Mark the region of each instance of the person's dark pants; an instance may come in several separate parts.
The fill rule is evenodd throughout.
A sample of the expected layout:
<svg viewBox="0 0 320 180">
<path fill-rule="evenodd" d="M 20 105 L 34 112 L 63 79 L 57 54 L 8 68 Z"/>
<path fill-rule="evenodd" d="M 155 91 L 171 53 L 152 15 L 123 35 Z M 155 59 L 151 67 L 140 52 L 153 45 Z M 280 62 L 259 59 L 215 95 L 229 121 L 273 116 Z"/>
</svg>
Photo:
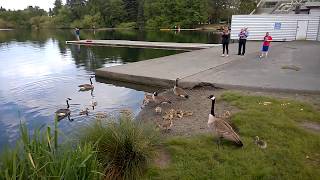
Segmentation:
<svg viewBox="0 0 320 180">
<path fill-rule="evenodd" d="M 246 39 L 241 39 L 240 38 L 239 43 L 238 55 L 244 55 L 245 54 L 246 44 Z M 242 49 L 242 53 L 241 51 Z"/>
<path fill-rule="evenodd" d="M 229 43 L 224 43 L 222 44 L 223 46 L 223 54 L 225 54 L 225 49 L 228 55 L 229 54 L 229 50 L 228 47 Z"/>
</svg>

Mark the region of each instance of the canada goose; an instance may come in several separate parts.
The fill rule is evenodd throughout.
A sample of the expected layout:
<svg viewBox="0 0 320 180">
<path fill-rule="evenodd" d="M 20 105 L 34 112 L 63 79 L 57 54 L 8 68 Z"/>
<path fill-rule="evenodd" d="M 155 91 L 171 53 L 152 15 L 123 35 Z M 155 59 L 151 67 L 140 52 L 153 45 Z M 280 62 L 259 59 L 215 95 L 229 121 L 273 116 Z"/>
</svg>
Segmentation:
<svg viewBox="0 0 320 180">
<path fill-rule="evenodd" d="M 183 116 L 187 117 L 188 116 L 192 116 L 193 114 L 193 112 L 189 111 L 185 111 L 184 113 L 183 111 Z"/>
<path fill-rule="evenodd" d="M 174 114 L 166 113 L 166 115 L 162 116 L 163 120 L 165 121 L 169 121 L 174 119 Z"/>
<path fill-rule="evenodd" d="M 97 101 L 93 100 L 90 101 L 92 109 L 94 110 L 96 108 L 94 107 L 98 105 Z"/>
<path fill-rule="evenodd" d="M 171 104 L 171 101 L 166 98 L 163 96 L 159 96 L 157 92 L 154 92 L 152 96 L 153 101 L 158 104 L 168 103 Z"/>
<path fill-rule="evenodd" d="M 182 88 L 178 87 L 178 82 L 179 78 L 177 78 L 175 82 L 175 85 L 173 89 L 174 94 L 181 97 L 188 99 L 190 97 L 188 95 Z"/>
<path fill-rule="evenodd" d="M 133 117 L 134 114 L 132 110 L 130 109 L 122 109 L 118 112 L 123 116 L 128 117 Z"/>
<path fill-rule="evenodd" d="M 69 107 L 69 103 L 68 101 L 72 99 L 68 98 L 66 99 L 67 107 L 66 109 L 58 109 L 55 113 L 56 116 L 58 120 L 59 121 L 65 118 L 66 117 L 68 117 L 68 120 L 71 121 L 73 120 L 71 119 L 70 118 L 71 112 L 69 108 L 70 106 Z"/>
<path fill-rule="evenodd" d="M 89 112 L 89 108 L 86 108 L 82 110 L 79 112 L 79 115 L 87 115 L 88 117 Z"/>
<path fill-rule="evenodd" d="M 231 113 L 228 111 L 224 111 L 224 112 L 221 117 L 221 118 L 225 119 L 229 119 L 231 117 Z"/>
<path fill-rule="evenodd" d="M 108 114 L 104 112 L 98 112 L 95 114 L 95 118 L 99 119 L 103 119 L 107 118 Z"/>
<path fill-rule="evenodd" d="M 228 123 L 221 118 L 216 117 L 215 115 L 214 108 L 215 102 L 215 98 L 212 94 L 211 96 L 207 97 L 212 100 L 211 112 L 209 115 L 208 122 L 208 126 L 214 133 L 217 137 L 217 142 L 219 146 L 222 138 L 235 142 L 238 146 L 243 146 L 243 144 L 239 136 Z"/>
<path fill-rule="evenodd" d="M 182 110 L 178 110 L 176 111 L 176 115 L 178 118 L 182 118 L 184 115 L 183 111 Z"/>
<path fill-rule="evenodd" d="M 141 108 L 142 108 L 148 104 L 149 102 L 153 101 L 153 95 L 145 93 L 145 94 L 142 104 Z"/>
<path fill-rule="evenodd" d="M 90 84 L 84 84 L 77 86 L 80 88 L 79 91 L 87 91 L 95 89 L 94 88 L 92 81 L 92 78 L 94 78 L 92 75 L 90 78 Z"/>
<path fill-rule="evenodd" d="M 171 129 L 173 126 L 173 121 L 171 118 L 171 120 L 161 125 L 159 123 L 158 126 L 163 130 L 167 130 L 165 131 L 171 130 Z"/>
<path fill-rule="evenodd" d="M 257 135 L 255 138 L 255 144 L 262 149 L 268 148 L 267 147 L 267 143 L 264 141 L 262 139 L 261 141 Z"/>
<path fill-rule="evenodd" d="M 162 110 L 162 108 L 158 106 L 158 107 L 155 108 L 155 112 L 158 114 L 161 114 Z"/>
</svg>

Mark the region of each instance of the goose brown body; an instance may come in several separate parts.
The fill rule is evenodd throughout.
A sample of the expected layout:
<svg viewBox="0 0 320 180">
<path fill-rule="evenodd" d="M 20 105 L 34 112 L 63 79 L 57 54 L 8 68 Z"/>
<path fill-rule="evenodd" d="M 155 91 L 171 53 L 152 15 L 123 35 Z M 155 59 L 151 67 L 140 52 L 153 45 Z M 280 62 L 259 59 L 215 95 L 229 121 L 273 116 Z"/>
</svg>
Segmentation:
<svg viewBox="0 0 320 180">
<path fill-rule="evenodd" d="M 175 82 L 175 85 L 173 89 L 174 94 L 181 97 L 185 98 L 189 98 L 189 96 L 182 88 L 178 87 L 178 82 L 179 78 L 177 78 Z"/>
<path fill-rule="evenodd" d="M 63 109 L 58 109 L 55 113 L 56 116 L 58 120 L 59 121 L 67 117 L 68 117 L 69 121 L 70 119 L 71 112 L 69 108 L 70 107 L 68 101 L 72 99 L 68 98 L 67 98 L 66 102 L 67 104 L 67 108 Z"/>
<path fill-rule="evenodd" d="M 80 88 L 79 91 L 87 91 L 95 89 L 94 88 L 93 84 L 91 79 L 94 77 L 90 77 L 90 84 L 84 84 L 77 86 Z"/>
<path fill-rule="evenodd" d="M 152 100 L 157 104 L 167 103 L 171 103 L 171 101 L 167 98 L 163 96 L 159 96 L 157 92 L 154 92 L 152 96 Z"/>
<path fill-rule="evenodd" d="M 261 140 L 260 139 L 257 135 L 255 138 L 255 144 L 262 149 L 263 149 L 267 148 L 267 143 L 265 141 Z"/>
<path fill-rule="evenodd" d="M 171 129 L 173 126 L 173 120 L 169 120 L 171 121 L 168 121 L 161 125 L 157 125 L 163 130 L 167 130 L 165 131 L 171 130 Z"/>
<path fill-rule="evenodd" d="M 211 101 L 212 100 L 211 114 L 210 112 L 207 125 L 217 138 L 223 138 L 227 140 L 235 142 L 237 145 L 242 146 L 243 146 L 243 144 L 239 136 L 227 122 L 221 118 L 216 117 L 214 113 L 214 111 L 215 97 L 211 96 L 210 97 Z"/>
</svg>

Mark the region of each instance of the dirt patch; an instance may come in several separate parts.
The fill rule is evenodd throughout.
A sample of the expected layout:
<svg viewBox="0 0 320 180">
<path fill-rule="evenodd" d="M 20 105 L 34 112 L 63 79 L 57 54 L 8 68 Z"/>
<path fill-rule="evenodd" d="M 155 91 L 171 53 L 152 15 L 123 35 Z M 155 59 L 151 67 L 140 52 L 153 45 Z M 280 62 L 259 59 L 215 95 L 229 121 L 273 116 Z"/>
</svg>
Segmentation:
<svg viewBox="0 0 320 180">
<path fill-rule="evenodd" d="M 163 169 L 167 168 L 169 165 L 171 161 L 171 157 L 169 152 L 163 147 L 161 147 L 157 150 L 157 154 L 154 160 L 154 163 L 158 168 Z"/>
<path fill-rule="evenodd" d="M 240 110 L 237 109 L 229 105 L 225 102 L 220 99 L 220 95 L 225 91 L 221 90 L 218 90 L 211 88 L 199 88 L 191 90 L 186 90 L 190 97 L 189 99 L 186 99 L 178 97 L 173 94 L 172 90 L 168 90 L 160 94 L 170 99 L 172 103 L 160 105 L 162 112 L 160 115 L 155 112 L 157 105 L 153 103 L 149 103 L 141 112 L 138 117 L 141 121 L 151 121 L 157 124 L 161 124 L 164 121 L 162 117 L 167 112 L 171 109 L 178 110 L 189 111 L 194 113 L 190 116 L 179 118 L 174 118 L 173 127 L 168 131 L 164 131 L 163 133 L 166 137 L 167 135 L 174 136 L 189 136 L 208 132 L 207 124 L 208 116 L 210 112 L 211 105 L 211 101 L 207 97 L 213 94 L 217 97 L 216 102 L 216 114 L 222 114 L 225 110 L 230 111 L 232 115 Z"/>
<path fill-rule="evenodd" d="M 239 112 L 239 109 L 229 105 L 227 102 L 221 100 L 220 96 L 225 92 L 230 91 L 221 89 L 216 89 L 212 87 L 200 87 L 190 90 L 186 90 L 190 97 L 189 99 L 186 99 L 178 97 L 173 94 L 172 90 L 167 90 L 160 94 L 170 99 L 173 104 L 166 104 L 160 105 L 162 112 L 160 115 L 155 112 L 156 104 L 150 103 L 141 111 L 137 118 L 143 121 L 148 122 L 153 122 L 156 124 L 160 124 L 165 121 L 161 118 L 166 114 L 164 113 L 172 109 L 193 112 L 194 115 L 180 118 L 175 118 L 173 122 L 173 127 L 168 131 L 163 131 L 163 136 L 191 136 L 195 135 L 209 132 L 207 126 L 208 115 L 210 112 L 211 105 L 211 101 L 207 97 L 213 93 L 216 97 L 216 112 L 218 115 L 223 113 L 225 111 L 229 111 L 233 114 Z M 295 93 L 275 92 L 256 91 L 242 90 L 232 90 L 231 91 L 235 92 L 239 92 L 242 94 L 252 96 L 265 96 L 272 97 L 278 99 L 291 100 L 295 100 L 305 102 L 311 104 L 316 110 L 320 110 L 320 94 L 299 94 Z M 319 125 L 313 124 L 308 124 L 305 128 L 311 129 L 315 129 Z M 232 114 L 230 119 L 232 120 Z M 320 130 L 315 130 L 318 132 Z"/>
<path fill-rule="evenodd" d="M 319 123 L 311 122 L 304 122 L 300 124 L 302 127 L 308 130 L 315 132 L 320 133 L 320 125 Z"/>
</svg>

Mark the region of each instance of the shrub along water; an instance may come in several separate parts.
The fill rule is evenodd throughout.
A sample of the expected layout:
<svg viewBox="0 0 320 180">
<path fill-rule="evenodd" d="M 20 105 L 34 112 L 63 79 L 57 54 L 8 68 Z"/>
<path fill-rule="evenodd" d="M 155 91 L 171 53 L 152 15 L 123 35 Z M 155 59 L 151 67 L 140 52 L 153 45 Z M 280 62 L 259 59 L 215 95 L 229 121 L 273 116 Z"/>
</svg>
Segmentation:
<svg viewBox="0 0 320 180">
<path fill-rule="evenodd" d="M 106 179 L 136 179 L 140 177 L 146 169 L 152 158 L 155 153 L 155 148 L 159 142 L 159 135 L 155 129 L 151 124 L 140 123 L 136 121 L 129 115 L 122 115 L 119 120 L 117 119 L 106 121 L 98 121 L 91 126 L 85 129 L 82 138 L 83 142 L 91 142 L 91 144 L 96 144 L 95 148 L 98 153 L 98 158 L 105 170 Z"/>
</svg>

